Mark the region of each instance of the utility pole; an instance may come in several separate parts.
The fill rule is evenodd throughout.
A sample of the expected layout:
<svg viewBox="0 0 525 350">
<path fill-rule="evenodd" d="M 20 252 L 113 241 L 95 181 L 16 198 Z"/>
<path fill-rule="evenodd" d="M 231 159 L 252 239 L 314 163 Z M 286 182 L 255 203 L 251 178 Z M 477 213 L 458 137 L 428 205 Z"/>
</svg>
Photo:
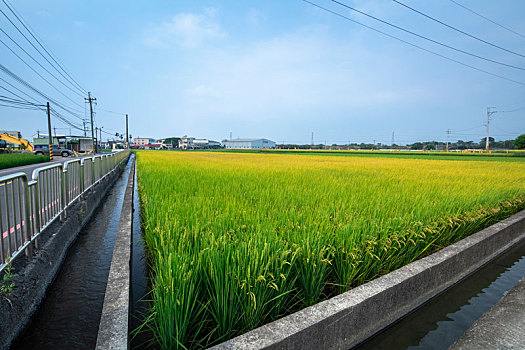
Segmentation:
<svg viewBox="0 0 525 350">
<path fill-rule="evenodd" d="M 95 127 L 95 146 L 94 150 L 96 150 L 93 152 L 97 153 L 98 145 L 98 127 Z"/>
<path fill-rule="evenodd" d="M 86 122 L 83 118 L 83 124 L 84 138 L 86 135 Z"/>
<path fill-rule="evenodd" d="M 232 139 L 232 132 L 230 132 L 230 142 Z"/>
<path fill-rule="evenodd" d="M 93 154 L 95 154 L 95 139 L 93 123 L 93 111 L 92 102 L 97 100 L 95 99 L 97 98 L 92 98 L 90 92 L 88 92 L 88 98 L 86 99 L 89 103 L 90 107 L 90 114 L 91 124 L 92 142 L 92 146 Z"/>
<path fill-rule="evenodd" d="M 489 129 L 490 119 L 491 115 L 497 113 L 497 111 L 492 111 L 490 110 L 496 107 L 487 107 L 487 128 L 486 145 L 486 151 L 488 154 L 489 150 Z"/>
<path fill-rule="evenodd" d="M 395 131 L 393 131 L 392 134 L 392 138 L 391 145 L 393 146 L 395 143 Z"/>
<path fill-rule="evenodd" d="M 313 147 L 314 143 L 314 132 L 312 132 L 311 135 L 311 144 Z"/>
<path fill-rule="evenodd" d="M 37 138 L 40 138 L 40 132 L 41 131 L 37 130 Z"/>
<path fill-rule="evenodd" d="M 51 130 L 52 130 L 51 125 L 50 109 L 50 105 L 48 101 L 47 103 L 47 111 L 48 125 L 49 143 L 49 149 L 50 161 L 53 161 L 53 142 Z"/>
<path fill-rule="evenodd" d="M 129 149 L 129 141 L 128 124 L 128 114 L 126 114 L 126 148 Z"/>
<path fill-rule="evenodd" d="M 449 152 L 449 138 L 451 131 L 450 129 L 447 129 L 447 139 L 446 148 L 446 152 Z"/>
<path fill-rule="evenodd" d="M 100 127 L 99 130 L 99 134 L 100 136 L 98 144 L 99 144 L 99 151 L 102 147 L 102 128 L 104 127 Z"/>
</svg>

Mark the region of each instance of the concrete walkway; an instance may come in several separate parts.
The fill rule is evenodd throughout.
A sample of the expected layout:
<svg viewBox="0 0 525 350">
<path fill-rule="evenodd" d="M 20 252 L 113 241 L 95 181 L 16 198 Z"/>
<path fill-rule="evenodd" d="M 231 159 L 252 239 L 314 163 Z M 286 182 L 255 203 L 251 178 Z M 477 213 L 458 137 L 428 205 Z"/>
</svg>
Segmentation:
<svg viewBox="0 0 525 350">
<path fill-rule="evenodd" d="M 466 349 L 525 349 L 525 277 L 520 282 L 503 297 L 498 304 L 497 304 L 468 329 L 449 349 L 453 350 Z"/>
</svg>

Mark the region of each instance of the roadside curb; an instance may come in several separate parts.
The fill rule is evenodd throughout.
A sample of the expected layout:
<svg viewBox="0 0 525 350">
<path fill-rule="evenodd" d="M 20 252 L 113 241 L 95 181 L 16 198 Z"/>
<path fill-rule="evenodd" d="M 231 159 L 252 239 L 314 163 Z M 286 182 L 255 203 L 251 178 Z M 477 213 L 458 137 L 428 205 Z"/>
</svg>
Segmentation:
<svg viewBox="0 0 525 350">
<path fill-rule="evenodd" d="M 129 345 L 129 341 L 128 336 L 129 332 L 131 271 L 131 242 L 132 234 L 133 202 L 135 170 L 136 160 L 132 159 L 133 163 L 130 172 L 125 192 L 118 230 L 105 294 L 103 307 L 97 339 L 96 349 L 128 349 Z"/>
<path fill-rule="evenodd" d="M 213 347 L 214 350 L 243 349 L 347 349 L 358 345 L 472 273 L 525 238 L 525 211 L 521 211 L 509 218 L 493 225 L 437 252 L 347 292 L 302 310 Z"/>
</svg>

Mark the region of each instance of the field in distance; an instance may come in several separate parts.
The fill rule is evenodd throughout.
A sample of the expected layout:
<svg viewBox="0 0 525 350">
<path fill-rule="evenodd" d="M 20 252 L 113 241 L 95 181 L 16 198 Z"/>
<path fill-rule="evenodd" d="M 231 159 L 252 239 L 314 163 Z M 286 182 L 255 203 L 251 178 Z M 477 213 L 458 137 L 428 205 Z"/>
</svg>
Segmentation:
<svg viewBox="0 0 525 350">
<path fill-rule="evenodd" d="M 484 160 L 474 161 L 365 156 L 353 157 L 260 153 L 138 151 L 138 178 L 145 241 L 148 247 L 151 271 L 153 309 L 148 324 L 152 329 L 161 348 L 199 348 L 223 341 L 371 280 L 442 248 L 525 208 L 525 161 Z"/>
<path fill-rule="evenodd" d="M 35 155 L 31 153 L 2 153 L 0 156 L 0 170 L 15 167 L 26 165 L 41 163 L 49 161 L 49 157 L 41 155 Z"/>
</svg>

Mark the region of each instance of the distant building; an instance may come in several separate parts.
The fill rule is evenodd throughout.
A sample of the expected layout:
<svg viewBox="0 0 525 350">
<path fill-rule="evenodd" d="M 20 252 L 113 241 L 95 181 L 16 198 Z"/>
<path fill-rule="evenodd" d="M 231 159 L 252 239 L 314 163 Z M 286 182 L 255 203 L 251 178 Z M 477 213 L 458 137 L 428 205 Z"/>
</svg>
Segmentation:
<svg viewBox="0 0 525 350">
<path fill-rule="evenodd" d="M 193 141 L 196 139 L 192 137 L 183 136 L 185 137 L 180 138 L 178 142 L 179 149 L 185 150 L 194 149 Z"/>
<path fill-rule="evenodd" d="M 166 140 L 168 139 L 160 139 L 156 140 L 155 144 L 159 144 L 162 145 L 162 149 L 166 149 L 171 150 L 173 149 L 173 144 L 172 144 L 169 139 L 167 143 Z"/>
<path fill-rule="evenodd" d="M 191 137 L 183 136 L 185 137 L 180 138 L 179 141 L 179 149 L 185 150 L 198 149 L 216 149 L 221 147 L 221 143 L 216 141 L 205 139 L 198 139 Z"/>
<path fill-rule="evenodd" d="M 102 147 L 106 149 L 110 149 L 114 150 L 121 149 L 125 149 L 126 147 L 126 146 L 125 142 L 112 140 L 110 140 L 102 144 Z"/>
<path fill-rule="evenodd" d="M 70 149 L 78 153 L 84 153 L 92 151 L 93 145 L 91 137 L 84 136 L 64 135 L 56 135 L 52 137 L 53 145 L 62 147 L 60 148 Z M 33 145 L 49 145 L 49 139 L 48 135 L 44 134 L 39 134 L 33 137 Z"/>
<path fill-rule="evenodd" d="M 205 139 L 195 139 L 194 138 L 193 143 L 195 149 L 217 149 L 221 147 L 221 143 L 216 141 Z"/>
<path fill-rule="evenodd" d="M 155 139 L 151 138 L 134 138 L 133 141 L 133 145 L 136 146 L 142 146 L 150 144 L 154 144 L 155 143 Z"/>
<path fill-rule="evenodd" d="M 223 144 L 226 149 L 275 149 L 276 145 L 275 142 L 264 138 L 256 139 L 242 139 L 238 139 L 230 140 L 223 140 L 222 144 Z"/>
</svg>

